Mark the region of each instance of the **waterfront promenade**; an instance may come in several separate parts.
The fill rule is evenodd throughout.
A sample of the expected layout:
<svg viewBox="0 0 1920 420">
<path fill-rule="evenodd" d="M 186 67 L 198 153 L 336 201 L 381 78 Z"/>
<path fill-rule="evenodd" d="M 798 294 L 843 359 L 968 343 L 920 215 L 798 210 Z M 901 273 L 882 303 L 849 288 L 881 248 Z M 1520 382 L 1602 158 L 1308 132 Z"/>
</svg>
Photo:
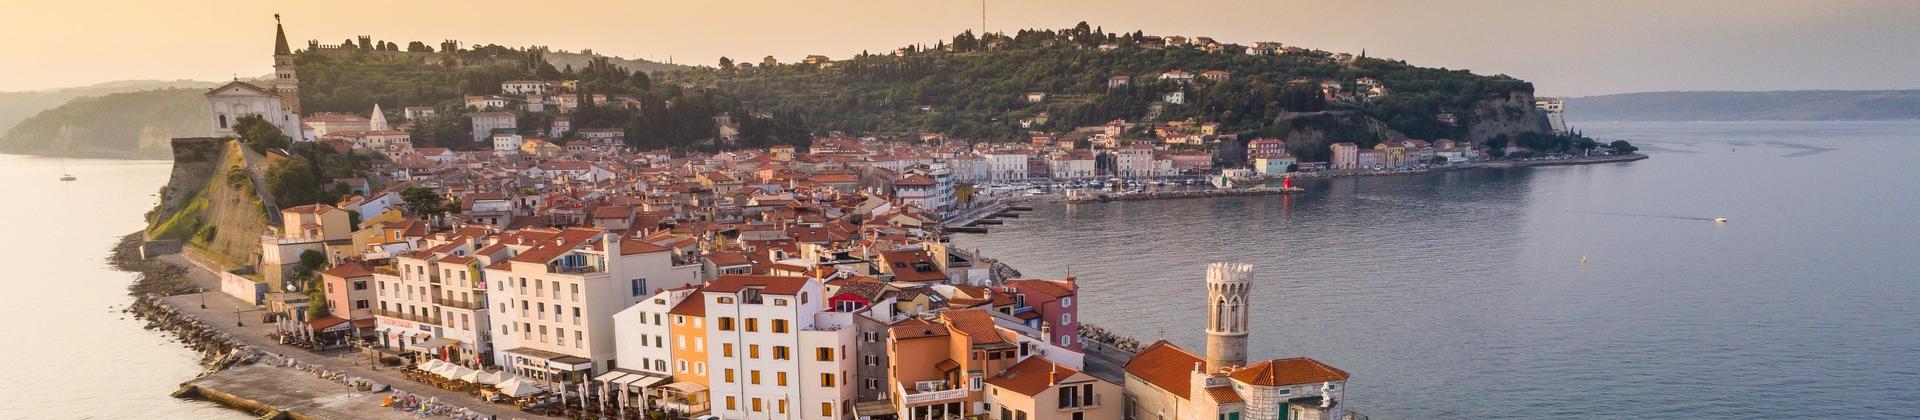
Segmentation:
<svg viewBox="0 0 1920 420">
<path fill-rule="evenodd" d="M 350 351 L 316 353 L 304 348 L 281 344 L 267 337 L 276 330 L 273 324 L 260 322 L 260 310 L 256 306 L 216 291 L 163 297 L 162 302 L 256 349 L 279 354 L 305 363 L 324 367 L 388 385 L 405 392 L 438 399 L 442 403 L 465 408 L 500 419 L 552 418 L 519 411 L 510 405 L 488 403 L 464 393 L 449 391 L 407 380 L 396 367 L 375 367 L 369 357 Z M 331 418 L 327 413 L 351 412 L 356 414 L 351 418 L 386 418 L 389 413 L 401 418 L 420 418 L 416 414 L 380 407 L 380 399 L 391 392 L 373 393 L 371 397 L 353 397 L 352 394 L 366 394 L 342 385 L 319 379 L 305 371 L 260 365 L 247 365 L 205 376 L 195 383 L 243 398 L 267 404 L 306 401 L 314 408 L 324 408 L 328 412 L 310 413 L 318 417 Z M 207 290 L 218 289 L 215 274 L 188 262 L 179 254 L 157 256 L 159 260 L 186 268 L 188 281 Z M 304 415 L 297 404 L 282 408 Z"/>
</svg>

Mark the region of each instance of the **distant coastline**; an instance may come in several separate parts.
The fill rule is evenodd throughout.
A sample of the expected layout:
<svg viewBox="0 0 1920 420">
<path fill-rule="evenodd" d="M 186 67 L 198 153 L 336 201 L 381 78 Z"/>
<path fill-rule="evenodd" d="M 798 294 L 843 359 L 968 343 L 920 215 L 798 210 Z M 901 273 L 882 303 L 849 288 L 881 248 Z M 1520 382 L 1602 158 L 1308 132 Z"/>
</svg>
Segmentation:
<svg viewBox="0 0 1920 420">
<path fill-rule="evenodd" d="M 1564 98 L 1567 118 L 1591 122 L 1624 121 L 1873 121 L 1920 120 L 1920 90 L 1803 90 L 1799 91 L 1681 91 L 1647 92 Z"/>
</svg>

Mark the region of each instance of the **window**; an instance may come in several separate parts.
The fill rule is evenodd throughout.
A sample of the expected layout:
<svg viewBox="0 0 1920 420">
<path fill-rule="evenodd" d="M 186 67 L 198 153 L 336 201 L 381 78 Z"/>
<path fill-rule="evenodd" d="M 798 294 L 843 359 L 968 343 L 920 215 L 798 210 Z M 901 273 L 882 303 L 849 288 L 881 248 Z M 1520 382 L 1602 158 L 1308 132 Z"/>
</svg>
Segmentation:
<svg viewBox="0 0 1920 420">
<path fill-rule="evenodd" d="M 369 302 L 366 300 L 357 300 L 355 303 L 355 309 L 359 309 L 363 310 L 369 308 Z"/>
<path fill-rule="evenodd" d="M 786 372 L 776 372 L 776 386 L 786 386 L 788 377 Z"/>
<path fill-rule="evenodd" d="M 879 337 L 879 333 L 875 332 L 864 332 L 863 334 L 864 338 L 864 341 L 870 343 L 878 341 Z"/>
<path fill-rule="evenodd" d="M 1063 326 L 1072 324 L 1072 313 L 1063 313 L 1061 316 L 1061 323 Z"/>
<path fill-rule="evenodd" d="M 1068 335 L 1061 335 L 1059 341 L 1061 346 L 1070 346 L 1072 341 L 1072 336 Z"/>
<path fill-rule="evenodd" d="M 750 384 L 758 385 L 762 382 L 760 380 L 761 376 L 759 370 L 751 370 L 749 373 L 749 378 Z"/>
<path fill-rule="evenodd" d="M 734 382 L 734 371 L 731 367 L 723 370 L 723 382 L 730 383 Z"/>
<path fill-rule="evenodd" d="M 786 299 L 774 299 L 774 305 L 777 306 L 787 306 L 788 302 Z"/>
<path fill-rule="evenodd" d="M 758 351 L 760 347 L 756 344 L 749 344 L 748 347 L 748 358 L 759 359 L 759 351 Z"/>
<path fill-rule="evenodd" d="M 721 331 L 733 331 L 734 329 L 733 324 L 735 320 L 731 317 L 720 317 L 718 320 L 717 329 Z"/>
<path fill-rule="evenodd" d="M 744 328 L 746 332 L 758 332 L 757 324 L 757 318 L 746 318 L 744 324 Z"/>
<path fill-rule="evenodd" d="M 645 282 L 643 278 L 630 279 L 630 287 L 632 296 L 639 296 L 645 292 Z"/>
<path fill-rule="evenodd" d="M 356 281 L 353 286 L 353 290 L 359 291 L 360 290 L 366 290 L 367 286 L 365 281 Z"/>
<path fill-rule="evenodd" d="M 724 296 L 716 298 L 716 303 L 723 304 L 733 304 L 733 298 Z"/>
<path fill-rule="evenodd" d="M 736 397 L 732 396 L 725 396 L 725 406 L 727 410 L 736 410 Z"/>
<path fill-rule="evenodd" d="M 787 411 L 788 401 L 789 400 L 783 399 L 778 400 L 777 407 L 777 413 L 784 413 Z"/>
<path fill-rule="evenodd" d="M 1282 388 L 1277 391 L 1277 394 L 1282 395 L 1287 395 L 1291 394 L 1292 388 Z"/>
<path fill-rule="evenodd" d="M 778 360 L 791 360 L 790 350 L 788 347 L 782 346 L 773 346 L 773 359 Z"/>
<path fill-rule="evenodd" d="M 833 404 L 830 402 L 823 402 L 821 406 L 822 410 L 822 415 L 825 416 L 830 417 L 834 416 Z"/>
<path fill-rule="evenodd" d="M 826 362 L 833 361 L 833 349 L 829 347 L 818 347 L 816 350 L 816 360 Z"/>
<path fill-rule="evenodd" d="M 835 383 L 834 380 L 834 374 L 830 373 L 821 373 L 821 387 L 833 387 Z"/>
<path fill-rule="evenodd" d="M 733 343 L 723 343 L 722 350 L 722 357 L 733 357 Z"/>
<path fill-rule="evenodd" d="M 786 319 L 775 319 L 771 321 L 772 333 L 788 333 L 788 324 Z"/>
</svg>

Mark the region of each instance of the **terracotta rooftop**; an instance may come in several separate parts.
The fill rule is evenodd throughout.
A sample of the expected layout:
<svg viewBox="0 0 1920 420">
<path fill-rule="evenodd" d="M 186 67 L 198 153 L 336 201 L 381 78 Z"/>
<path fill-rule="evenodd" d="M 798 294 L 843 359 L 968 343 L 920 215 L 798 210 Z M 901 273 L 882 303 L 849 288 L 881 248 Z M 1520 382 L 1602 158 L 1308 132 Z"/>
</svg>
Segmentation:
<svg viewBox="0 0 1920 420">
<path fill-rule="evenodd" d="M 1032 397 L 1037 395 L 1062 381 L 1078 373 L 1076 370 L 1055 364 L 1042 357 L 1029 357 L 986 381 L 990 385 Z"/>
<path fill-rule="evenodd" d="M 1195 364 L 1204 363 L 1204 360 L 1164 340 L 1159 340 L 1149 346 L 1138 354 L 1125 365 L 1124 370 L 1127 374 L 1137 377 L 1156 387 L 1163 389 L 1183 399 L 1191 399 L 1189 375 L 1195 370 Z"/>
<path fill-rule="evenodd" d="M 1251 385 L 1262 386 L 1283 386 L 1347 380 L 1350 376 L 1348 373 L 1310 358 L 1298 357 L 1294 358 L 1265 360 L 1236 369 L 1229 375 L 1233 380 Z"/>
</svg>

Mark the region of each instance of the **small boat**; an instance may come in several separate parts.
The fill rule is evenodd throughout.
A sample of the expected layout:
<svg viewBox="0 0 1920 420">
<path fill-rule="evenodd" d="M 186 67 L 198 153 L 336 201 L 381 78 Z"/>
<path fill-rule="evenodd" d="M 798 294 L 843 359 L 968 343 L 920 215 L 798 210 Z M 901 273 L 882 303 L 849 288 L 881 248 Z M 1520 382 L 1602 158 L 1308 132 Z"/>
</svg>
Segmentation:
<svg viewBox="0 0 1920 420">
<path fill-rule="evenodd" d="M 76 181 L 78 178 L 70 174 L 63 174 L 59 179 L 62 181 Z"/>
<path fill-rule="evenodd" d="M 1724 217 L 1718 217 L 1713 219 L 1714 222 L 1723 224 L 1728 222 L 1728 219 Z"/>
</svg>

